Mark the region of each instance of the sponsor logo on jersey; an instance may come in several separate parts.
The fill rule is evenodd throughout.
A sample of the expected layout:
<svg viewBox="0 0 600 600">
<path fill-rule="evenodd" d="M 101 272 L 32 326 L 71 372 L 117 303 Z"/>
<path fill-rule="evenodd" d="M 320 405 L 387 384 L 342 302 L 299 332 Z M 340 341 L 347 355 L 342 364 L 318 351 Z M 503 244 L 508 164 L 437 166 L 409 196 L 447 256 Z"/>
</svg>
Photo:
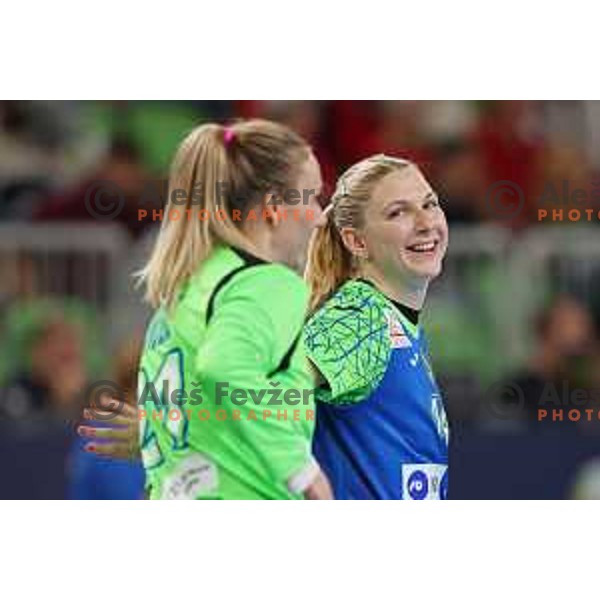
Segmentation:
<svg viewBox="0 0 600 600">
<path fill-rule="evenodd" d="M 404 348 L 411 347 L 411 342 L 398 318 L 390 311 L 387 316 L 391 346 L 393 348 Z"/>
<path fill-rule="evenodd" d="M 195 499 L 201 494 L 211 494 L 216 492 L 218 485 L 218 474 L 216 465 L 207 457 L 199 453 L 195 453 L 183 459 L 174 470 L 165 480 L 162 486 L 162 490 L 161 499 L 172 500 L 186 500 Z"/>
<path fill-rule="evenodd" d="M 402 498 L 409 500 L 434 500 L 445 499 L 447 496 L 447 465 L 431 463 L 425 463 L 421 464 L 402 464 Z"/>
<path fill-rule="evenodd" d="M 429 484 L 427 476 L 422 470 L 415 470 L 410 475 L 407 482 L 407 489 L 409 497 L 414 500 L 422 500 L 427 497 L 429 490 Z"/>
</svg>

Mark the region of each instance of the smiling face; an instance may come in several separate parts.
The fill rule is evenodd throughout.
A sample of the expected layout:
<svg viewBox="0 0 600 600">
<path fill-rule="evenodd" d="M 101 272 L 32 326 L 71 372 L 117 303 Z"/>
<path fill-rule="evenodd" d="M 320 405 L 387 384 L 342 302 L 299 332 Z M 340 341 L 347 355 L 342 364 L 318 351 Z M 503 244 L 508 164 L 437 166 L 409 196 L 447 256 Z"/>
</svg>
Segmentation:
<svg viewBox="0 0 600 600">
<path fill-rule="evenodd" d="M 365 211 L 363 228 L 342 234 L 353 253 L 369 263 L 386 279 L 414 282 L 428 281 L 440 274 L 448 242 L 448 229 L 446 220 L 436 195 L 417 167 L 410 165 L 402 169 L 395 170 L 382 178 L 374 188 Z"/>
</svg>

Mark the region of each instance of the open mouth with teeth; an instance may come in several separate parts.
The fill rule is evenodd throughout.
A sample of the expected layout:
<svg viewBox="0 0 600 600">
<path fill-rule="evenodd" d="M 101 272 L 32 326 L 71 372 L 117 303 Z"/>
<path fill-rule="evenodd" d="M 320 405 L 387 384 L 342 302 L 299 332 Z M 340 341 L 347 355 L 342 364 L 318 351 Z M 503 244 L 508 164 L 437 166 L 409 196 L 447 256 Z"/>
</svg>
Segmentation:
<svg viewBox="0 0 600 600">
<path fill-rule="evenodd" d="M 423 256 L 429 256 L 434 255 L 439 245 L 439 240 L 432 240 L 434 241 L 416 243 L 406 247 L 408 250 L 416 254 Z"/>
</svg>

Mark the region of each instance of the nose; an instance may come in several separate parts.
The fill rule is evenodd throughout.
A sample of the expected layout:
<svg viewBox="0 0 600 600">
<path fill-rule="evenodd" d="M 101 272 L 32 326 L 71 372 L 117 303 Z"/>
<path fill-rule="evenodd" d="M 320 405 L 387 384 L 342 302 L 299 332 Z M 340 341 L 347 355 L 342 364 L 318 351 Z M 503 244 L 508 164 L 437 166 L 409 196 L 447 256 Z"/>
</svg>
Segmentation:
<svg viewBox="0 0 600 600">
<path fill-rule="evenodd" d="M 419 209 L 416 216 L 415 222 L 415 226 L 418 232 L 421 233 L 430 231 L 433 227 L 433 220 L 434 216 L 430 213 L 432 212 L 425 209 Z"/>
</svg>

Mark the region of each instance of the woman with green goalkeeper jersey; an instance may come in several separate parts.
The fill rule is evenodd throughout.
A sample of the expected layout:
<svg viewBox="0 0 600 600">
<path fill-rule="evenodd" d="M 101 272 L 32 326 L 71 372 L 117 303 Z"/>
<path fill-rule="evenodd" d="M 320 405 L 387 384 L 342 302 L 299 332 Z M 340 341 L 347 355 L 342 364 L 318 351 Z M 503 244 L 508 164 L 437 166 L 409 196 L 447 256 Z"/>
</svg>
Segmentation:
<svg viewBox="0 0 600 600">
<path fill-rule="evenodd" d="M 308 366 L 301 337 L 308 301 L 308 289 L 296 271 L 300 257 L 304 257 L 311 231 L 322 219 L 318 201 L 321 185 L 320 167 L 306 142 L 285 126 L 261 120 L 250 120 L 226 127 L 210 123 L 197 128 L 183 141 L 173 161 L 162 226 L 152 254 L 142 274 L 147 299 L 155 309 L 146 333 L 138 378 L 139 438 L 149 498 L 246 499 L 323 499 L 331 497 L 330 488 L 311 452 L 314 423 L 313 380 Z M 128 452 L 116 426 L 128 415 L 118 415 L 108 428 L 82 427 L 81 434 L 93 439 L 94 452 L 113 456 Z M 289 407 L 279 399 L 288 397 L 296 399 Z M 303 202 L 290 202 L 300 194 Z"/>
</svg>

